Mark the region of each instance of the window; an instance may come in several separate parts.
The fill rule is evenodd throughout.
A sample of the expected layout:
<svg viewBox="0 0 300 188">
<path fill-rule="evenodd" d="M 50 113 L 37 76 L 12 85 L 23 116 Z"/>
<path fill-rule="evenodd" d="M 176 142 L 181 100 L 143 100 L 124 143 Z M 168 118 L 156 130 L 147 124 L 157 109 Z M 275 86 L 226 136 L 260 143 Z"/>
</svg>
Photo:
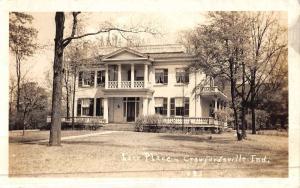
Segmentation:
<svg viewBox="0 0 300 188">
<path fill-rule="evenodd" d="M 167 98 L 157 98 L 153 99 L 155 100 L 155 112 L 156 114 L 167 115 Z"/>
<path fill-rule="evenodd" d="M 95 72 L 93 71 L 80 71 L 79 74 L 79 87 L 88 86 L 93 86 L 94 84 L 94 80 Z"/>
<path fill-rule="evenodd" d="M 105 70 L 100 70 L 102 71 L 97 71 L 97 86 L 99 86 L 104 87 L 105 83 Z"/>
<path fill-rule="evenodd" d="M 170 115 L 173 116 L 189 116 L 189 98 L 185 97 L 184 99 L 182 98 L 171 98 L 170 111 Z"/>
<path fill-rule="evenodd" d="M 89 99 L 91 98 L 86 98 L 82 99 L 78 99 L 77 106 L 77 116 L 93 116 L 94 108 L 94 100 L 93 98 Z"/>
<path fill-rule="evenodd" d="M 176 83 L 189 83 L 189 74 L 184 70 L 186 69 L 176 69 Z"/>
<path fill-rule="evenodd" d="M 155 83 L 167 84 L 168 82 L 168 69 L 155 69 Z"/>
</svg>

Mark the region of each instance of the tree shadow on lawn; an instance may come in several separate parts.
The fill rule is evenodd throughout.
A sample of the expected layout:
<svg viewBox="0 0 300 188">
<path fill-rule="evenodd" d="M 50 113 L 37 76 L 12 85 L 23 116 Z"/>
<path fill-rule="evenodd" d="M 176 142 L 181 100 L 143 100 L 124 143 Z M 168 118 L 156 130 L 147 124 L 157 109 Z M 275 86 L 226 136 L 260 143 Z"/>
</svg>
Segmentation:
<svg viewBox="0 0 300 188">
<path fill-rule="evenodd" d="M 223 138 L 213 137 L 213 135 L 211 139 L 209 139 L 209 137 L 204 138 L 202 137 L 193 136 L 187 135 L 189 136 L 181 135 L 162 135 L 164 136 L 159 136 L 159 138 L 167 140 L 181 141 L 198 142 L 202 142 L 214 144 L 225 144 L 234 143 L 232 142 L 237 141 L 233 138 Z"/>
</svg>

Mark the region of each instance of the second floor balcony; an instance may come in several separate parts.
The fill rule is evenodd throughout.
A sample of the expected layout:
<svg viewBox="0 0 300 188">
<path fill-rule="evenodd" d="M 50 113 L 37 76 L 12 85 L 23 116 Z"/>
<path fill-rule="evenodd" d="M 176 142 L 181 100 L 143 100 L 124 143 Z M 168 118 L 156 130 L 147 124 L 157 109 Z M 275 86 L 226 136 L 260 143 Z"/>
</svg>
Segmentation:
<svg viewBox="0 0 300 188">
<path fill-rule="evenodd" d="M 145 84 L 144 81 L 121 81 L 119 84 L 118 81 L 108 81 L 108 86 L 105 88 L 110 89 L 116 89 L 121 88 L 121 89 L 138 88 L 145 88 Z M 149 86 L 149 83 L 148 84 Z"/>
<path fill-rule="evenodd" d="M 200 94 L 201 96 L 211 98 L 209 97 L 213 98 L 217 97 L 223 99 L 223 100 L 227 100 L 227 96 L 216 86 L 205 86 L 200 89 Z"/>
<path fill-rule="evenodd" d="M 150 86 L 149 79 L 148 64 L 137 64 L 131 63 L 133 64 L 107 64 L 99 70 L 91 71 L 83 71 L 79 72 L 78 81 L 78 87 L 84 88 L 87 87 L 102 87 L 106 89 L 146 89 Z"/>
</svg>

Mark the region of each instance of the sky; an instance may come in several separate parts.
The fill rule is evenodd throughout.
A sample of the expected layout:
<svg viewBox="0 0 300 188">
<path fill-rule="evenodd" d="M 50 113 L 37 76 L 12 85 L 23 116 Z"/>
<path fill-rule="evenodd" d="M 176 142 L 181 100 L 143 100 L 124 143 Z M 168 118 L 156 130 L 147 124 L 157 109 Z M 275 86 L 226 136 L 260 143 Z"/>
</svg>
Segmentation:
<svg viewBox="0 0 300 188">
<path fill-rule="evenodd" d="M 198 24 L 203 23 L 205 19 L 204 12 L 145 12 L 147 13 L 139 12 L 109 12 L 90 12 L 79 14 L 80 23 L 86 32 L 96 31 L 99 27 L 99 26 L 105 22 L 110 22 L 122 27 L 141 25 L 150 25 L 155 28 L 157 28 L 162 35 L 156 36 L 143 36 L 145 39 L 147 44 L 173 44 L 178 43 L 178 32 L 195 27 Z M 23 71 L 26 75 L 26 79 L 36 81 L 42 85 L 46 85 L 45 72 L 49 71 L 52 67 L 52 63 L 54 58 L 54 45 L 55 27 L 54 12 L 29 12 L 34 18 L 32 26 L 38 30 L 37 42 L 41 45 L 46 47 L 45 49 L 37 51 L 33 56 L 28 58 L 22 64 Z M 71 14 L 67 12 L 66 16 L 65 31 L 65 36 L 68 36 L 72 19 Z M 10 56 L 10 74 L 15 76 L 15 65 L 13 56 Z M 88 37 L 89 40 L 93 40 L 93 37 Z"/>
<path fill-rule="evenodd" d="M 106 22 L 109 22 L 122 28 L 133 26 L 150 26 L 158 30 L 162 34 L 157 36 L 147 35 L 139 35 L 144 39 L 146 44 L 173 44 L 178 43 L 179 33 L 184 30 L 192 29 L 199 24 L 205 23 L 206 13 L 205 11 L 159 11 L 138 12 L 134 11 L 128 12 L 115 12 L 104 11 L 100 12 L 83 12 L 78 16 L 79 24 L 84 31 L 84 33 L 97 31 L 101 25 Z M 54 21 L 55 12 L 28 12 L 34 17 L 32 26 L 38 30 L 37 43 L 45 48 L 37 51 L 32 57 L 28 57 L 22 64 L 22 70 L 27 80 L 35 81 L 44 86 L 49 85 L 47 79 L 45 79 L 45 73 L 52 69 L 52 66 L 54 55 L 55 19 Z M 65 37 L 70 34 L 72 19 L 71 13 L 66 13 L 65 33 Z M 10 54 L 10 75 L 15 78 L 15 66 L 14 57 Z M 88 36 L 86 40 L 95 40 L 97 36 Z M 286 23 L 286 15 L 285 13 L 281 20 L 284 23 Z"/>
</svg>

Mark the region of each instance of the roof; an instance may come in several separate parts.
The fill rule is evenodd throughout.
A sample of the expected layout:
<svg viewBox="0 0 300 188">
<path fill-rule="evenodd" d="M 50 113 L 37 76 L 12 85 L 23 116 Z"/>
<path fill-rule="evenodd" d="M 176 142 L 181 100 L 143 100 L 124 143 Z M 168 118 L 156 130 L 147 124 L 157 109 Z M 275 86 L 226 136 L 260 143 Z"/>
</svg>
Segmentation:
<svg viewBox="0 0 300 188">
<path fill-rule="evenodd" d="M 91 48 L 86 48 L 86 51 L 85 56 L 82 60 L 83 64 L 90 63 L 99 63 L 99 61 L 102 61 L 110 57 L 112 57 L 119 53 L 126 51 L 141 57 L 142 58 L 148 58 L 156 60 L 161 59 L 161 60 L 169 58 L 175 59 L 174 58 L 178 59 L 185 58 L 189 58 L 194 57 L 190 54 L 186 53 L 186 50 L 183 45 L 175 44 L 167 44 L 165 45 L 148 45 L 144 46 L 124 47 L 107 47 Z"/>
<path fill-rule="evenodd" d="M 126 48 L 134 50 L 140 53 L 146 54 L 151 55 L 149 54 L 153 54 L 172 53 L 184 53 L 186 52 L 184 47 L 182 45 L 176 44 L 167 44 L 165 45 L 150 45 L 140 46 L 126 47 Z M 101 47 L 99 48 L 98 49 L 98 54 L 101 56 L 109 54 L 122 48 L 124 47 Z"/>
</svg>

